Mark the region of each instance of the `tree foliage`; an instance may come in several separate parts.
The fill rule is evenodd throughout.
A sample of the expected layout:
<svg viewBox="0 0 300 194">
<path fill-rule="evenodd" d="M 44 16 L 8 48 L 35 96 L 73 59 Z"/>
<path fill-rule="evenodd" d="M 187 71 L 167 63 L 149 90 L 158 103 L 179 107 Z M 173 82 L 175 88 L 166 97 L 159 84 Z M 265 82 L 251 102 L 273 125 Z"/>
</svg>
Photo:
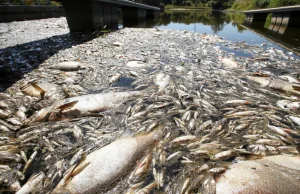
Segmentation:
<svg viewBox="0 0 300 194">
<path fill-rule="evenodd" d="M 190 7 L 211 7 L 214 9 L 223 9 L 231 7 L 233 3 L 236 0 L 135 0 L 135 2 L 151 5 L 155 6 L 159 6 L 160 3 L 162 3 L 165 5 L 183 6 Z"/>
<path fill-rule="evenodd" d="M 234 2 L 232 6 L 232 9 L 237 10 L 247 10 L 252 9 L 267 8 L 271 8 L 283 6 L 300 5 L 300 0 L 238 0 Z"/>
<path fill-rule="evenodd" d="M 210 10 L 204 11 L 194 10 L 196 11 L 187 11 L 179 10 L 181 11 L 171 10 L 166 10 L 165 12 L 161 14 L 161 18 L 160 16 L 156 25 L 161 26 L 163 25 L 166 26 L 172 22 L 173 23 L 182 23 L 187 25 L 194 24 L 201 24 L 206 26 L 210 26 L 212 31 L 215 33 L 222 31 L 225 26 L 231 22 L 232 22 L 232 25 L 237 26 L 240 32 L 244 29 L 240 28 L 239 29 L 239 24 L 243 23 L 244 21 L 245 16 L 242 14 L 227 14 L 220 12 L 211 12 Z"/>
</svg>

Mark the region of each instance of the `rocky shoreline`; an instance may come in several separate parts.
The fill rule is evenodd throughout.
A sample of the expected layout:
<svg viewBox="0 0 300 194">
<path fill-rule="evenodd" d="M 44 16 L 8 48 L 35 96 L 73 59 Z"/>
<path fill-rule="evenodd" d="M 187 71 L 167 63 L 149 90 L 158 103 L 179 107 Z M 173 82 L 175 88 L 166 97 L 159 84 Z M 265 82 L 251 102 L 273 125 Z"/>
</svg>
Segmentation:
<svg viewBox="0 0 300 194">
<path fill-rule="evenodd" d="M 92 34 L 95 38 L 83 37 L 79 40 L 75 40 L 69 35 L 65 18 L 49 19 L 1 24 L 0 40 L 0 135 L 0 192 L 37 193 L 75 193 L 74 188 L 79 184 L 82 193 L 219 193 L 239 191 L 253 193 L 258 191 L 273 192 L 272 186 L 280 184 L 283 176 L 295 184 L 281 186 L 280 193 L 290 193 L 298 191 L 299 183 L 300 107 L 299 60 L 294 58 L 288 53 L 261 45 L 250 45 L 244 42 L 232 42 L 214 35 L 172 30 L 127 28 L 106 34 Z M 253 168 L 260 169 L 252 175 L 240 176 L 241 183 L 234 182 L 233 176 L 241 175 Z M 240 56 L 221 50 L 225 47 L 245 54 Z M 265 173 L 262 182 L 268 182 L 269 176 L 272 184 L 265 188 L 258 176 Z M 99 175 L 97 167 L 105 164 L 109 166 L 101 171 L 103 175 Z M 87 184 L 93 174 L 97 184 Z M 244 183 L 252 180 L 253 188 L 246 187 Z M 102 158 L 108 153 L 112 156 L 121 156 Z M 284 165 L 283 160 L 289 161 L 289 166 Z M 270 169 L 264 169 L 264 164 L 268 165 Z"/>
</svg>

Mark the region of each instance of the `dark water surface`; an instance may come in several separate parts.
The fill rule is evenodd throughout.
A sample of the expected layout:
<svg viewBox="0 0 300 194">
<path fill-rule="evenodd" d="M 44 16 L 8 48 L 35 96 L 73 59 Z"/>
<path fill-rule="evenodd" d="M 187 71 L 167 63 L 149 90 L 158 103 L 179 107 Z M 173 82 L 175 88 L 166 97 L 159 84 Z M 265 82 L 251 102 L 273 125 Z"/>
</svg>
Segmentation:
<svg viewBox="0 0 300 194">
<path fill-rule="evenodd" d="M 214 34 L 224 37 L 229 40 L 237 42 L 245 41 L 249 44 L 263 44 L 267 47 L 271 47 L 282 50 L 297 58 L 299 58 L 289 51 L 299 55 L 300 51 L 300 29 L 296 28 L 288 28 L 283 35 L 279 34 L 273 33 L 266 28 L 264 28 L 264 24 L 246 27 L 243 25 L 245 16 L 243 14 L 225 13 L 217 11 L 193 10 L 167 10 L 161 14 L 158 20 L 154 23 L 147 24 L 147 27 L 156 27 L 162 29 L 167 29 L 184 30 L 201 33 Z M 248 53 L 237 53 L 233 50 L 229 51 L 230 52 L 234 52 L 237 56 L 248 56 Z M 226 49 L 225 47 L 220 49 Z"/>
</svg>

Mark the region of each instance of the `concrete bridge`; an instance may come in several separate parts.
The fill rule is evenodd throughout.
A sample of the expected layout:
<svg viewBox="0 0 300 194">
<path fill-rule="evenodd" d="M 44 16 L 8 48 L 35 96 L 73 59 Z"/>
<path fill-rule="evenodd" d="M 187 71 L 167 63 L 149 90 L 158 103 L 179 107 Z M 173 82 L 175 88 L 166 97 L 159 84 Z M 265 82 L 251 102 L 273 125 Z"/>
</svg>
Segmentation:
<svg viewBox="0 0 300 194">
<path fill-rule="evenodd" d="M 71 32 L 82 32 L 90 30 L 103 29 L 105 26 L 105 29 L 118 29 L 118 8 L 122 8 L 123 20 L 123 25 L 127 26 L 136 24 L 147 19 L 155 19 L 158 15 L 160 10 L 159 8 L 137 3 L 131 1 L 125 0 L 55 0 L 61 2 L 64 9 L 70 31 Z"/>
<path fill-rule="evenodd" d="M 290 6 L 274 8 L 244 11 L 244 14 L 246 14 L 245 23 L 247 25 L 251 25 L 254 23 L 263 23 L 267 20 L 268 14 L 272 14 L 271 23 L 268 28 L 273 31 L 278 33 L 283 34 L 285 30 L 288 26 L 291 27 L 300 27 L 300 5 L 296 5 L 298 6 Z"/>
</svg>

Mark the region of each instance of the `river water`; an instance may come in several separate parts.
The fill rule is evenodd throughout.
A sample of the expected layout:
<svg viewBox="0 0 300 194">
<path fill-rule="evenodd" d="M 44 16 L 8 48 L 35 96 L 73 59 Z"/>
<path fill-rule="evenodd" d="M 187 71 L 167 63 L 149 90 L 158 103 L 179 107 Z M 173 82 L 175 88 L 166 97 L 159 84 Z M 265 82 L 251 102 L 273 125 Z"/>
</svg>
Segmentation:
<svg viewBox="0 0 300 194">
<path fill-rule="evenodd" d="M 166 10 L 164 14 L 163 12 L 155 23 L 147 24 L 147 27 L 156 27 L 162 29 L 169 29 L 184 30 L 196 32 L 200 33 L 215 34 L 223 37 L 227 39 L 232 41 L 239 42 L 245 41 L 249 44 L 261 44 L 267 47 L 272 47 L 283 50 L 284 52 L 288 52 L 294 56 L 294 57 L 298 58 L 295 54 L 299 55 L 300 51 L 300 30 L 298 29 L 287 28 L 284 34 L 278 34 L 271 32 L 269 32 L 267 28 L 263 28 L 264 24 L 260 25 L 260 27 L 256 27 L 250 26 L 253 30 L 251 30 L 243 25 L 245 16 L 244 14 L 226 13 L 221 12 L 217 11 L 193 10 Z M 239 53 L 232 50 L 226 50 L 230 52 L 234 52 L 237 56 L 239 55 L 243 56 L 243 53 Z"/>
</svg>

